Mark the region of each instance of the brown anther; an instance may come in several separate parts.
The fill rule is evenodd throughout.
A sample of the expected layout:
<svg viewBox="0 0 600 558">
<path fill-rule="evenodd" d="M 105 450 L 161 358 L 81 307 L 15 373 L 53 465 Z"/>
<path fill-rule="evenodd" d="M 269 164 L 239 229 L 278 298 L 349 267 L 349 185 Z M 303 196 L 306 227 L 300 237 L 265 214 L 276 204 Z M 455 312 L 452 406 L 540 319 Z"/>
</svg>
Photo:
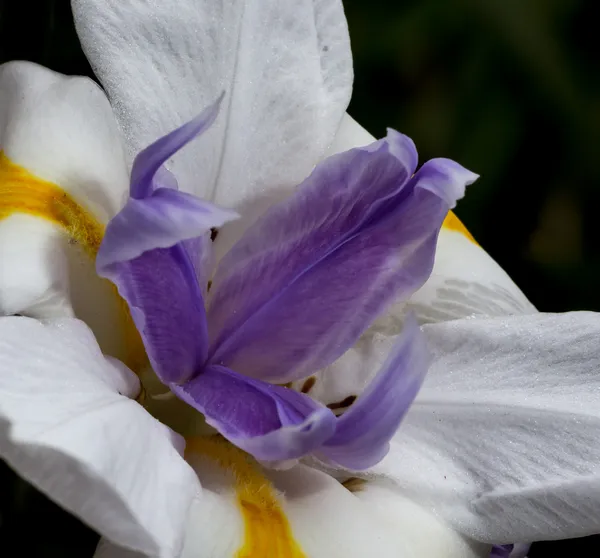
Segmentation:
<svg viewBox="0 0 600 558">
<path fill-rule="evenodd" d="M 328 408 L 332 410 L 344 409 L 352 405 L 357 398 L 357 396 L 353 395 L 351 395 L 339 402 L 335 402 L 327 405 Z"/>
<path fill-rule="evenodd" d="M 316 382 L 316 378 L 314 376 L 310 376 L 312 377 L 307 378 L 303 384 L 301 390 L 302 393 L 308 393 L 314 386 Z"/>
<path fill-rule="evenodd" d="M 211 237 L 210 236 L 212 242 L 214 242 L 218 235 L 218 229 L 213 227 L 213 228 L 210 229 Z"/>
<path fill-rule="evenodd" d="M 365 487 L 367 480 L 355 477 L 351 477 L 341 483 L 346 489 L 353 493 L 361 491 Z"/>
</svg>

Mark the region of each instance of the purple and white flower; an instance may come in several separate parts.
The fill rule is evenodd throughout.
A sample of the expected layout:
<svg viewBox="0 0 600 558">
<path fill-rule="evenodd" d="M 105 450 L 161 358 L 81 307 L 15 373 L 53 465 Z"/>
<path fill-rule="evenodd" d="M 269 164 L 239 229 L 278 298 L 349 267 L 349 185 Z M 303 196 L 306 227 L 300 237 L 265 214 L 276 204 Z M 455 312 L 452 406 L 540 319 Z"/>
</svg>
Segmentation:
<svg viewBox="0 0 600 558">
<path fill-rule="evenodd" d="M 599 317 L 594 313 L 541 314 L 448 211 L 476 176 L 450 160 L 436 159 L 418 167 L 414 144 L 395 130 L 377 142 L 345 113 L 353 82 L 349 42 L 341 3 L 335 0 L 213 1 L 72 0 L 75 19 L 83 47 L 108 96 L 86 78 L 68 78 L 29 63 L 15 62 L 0 67 L 0 454 L 21 475 L 103 535 L 98 557 L 356 556 L 472 558 L 521 551 L 513 542 L 570 537 L 600 532 L 600 450 L 595 437 L 600 422 Z"/>
</svg>

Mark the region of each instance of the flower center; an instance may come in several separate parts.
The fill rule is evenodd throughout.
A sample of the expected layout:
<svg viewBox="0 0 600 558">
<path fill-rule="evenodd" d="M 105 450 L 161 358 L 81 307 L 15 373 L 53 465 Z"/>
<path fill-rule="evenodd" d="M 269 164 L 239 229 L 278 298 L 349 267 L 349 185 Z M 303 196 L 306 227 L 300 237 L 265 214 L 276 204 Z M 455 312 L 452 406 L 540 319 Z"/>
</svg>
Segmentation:
<svg viewBox="0 0 600 558">
<path fill-rule="evenodd" d="M 289 522 L 280 504 L 273 486 L 261 471 L 259 466 L 252 457 L 235 447 L 220 436 L 188 438 L 186 449 L 186 458 L 190 458 L 195 454 L 212 461 L 215 465 L 233 475 L 236 497 L 244 522 L 244 541 L 241 548 L 235 553 L 235 558 L 271 557 L 276 558 L 306 558 L 293 536 Z"/>
<path fill-rule="evenodd" d="M 114 286 L 108 281 L 97 276 L 94 267 L 94 261 L 104 234 L 104 225 L 55 183 L 38 178 L 22 167 L 13 162 L 0 150 L 0 220 L 19 214 L 23 214 L 47 220 L 58 226 L 66 235 L 70 269 L 70 297 L 76 316 L 86 322 L 94 331 L 103 352 L 120 359 L 137 373 L 145 364 L 146 358 L 144 349 L 125 302 L 119 296 Z M 78 256 L 77 252 L 83 252 L 83 258 Z"/>
</svg>

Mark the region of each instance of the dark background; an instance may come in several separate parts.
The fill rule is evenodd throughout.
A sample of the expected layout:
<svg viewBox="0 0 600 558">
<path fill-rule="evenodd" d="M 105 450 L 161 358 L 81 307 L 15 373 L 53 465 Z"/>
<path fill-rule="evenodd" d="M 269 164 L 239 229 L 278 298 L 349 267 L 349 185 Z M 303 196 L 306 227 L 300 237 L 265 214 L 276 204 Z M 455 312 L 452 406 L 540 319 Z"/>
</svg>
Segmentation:
<svg viewBox="0 0 600 558">
<path fill-rule="evenodd" d="M 540 310 L 553 312 L 577 309 L 600 310 L 600 251 L 596 246 L 600 183 L 600 76 L 598 27 L 600 4 L 597 0 L 344 0 L 353 44 L 356 79 L 349 112 L 375 136 L 383 135 L 388 125 L 414 138 L 422 161 L 435 156 L 451 157 L 482 176 L 456 211 L 479 241 L 508 272 Z M 19 548 L 19 556 L 79 558 L 92 554 L 96 536 L 19 479 L 0 463 L 0 549 Z M 0 0 L 0 62 L 15 59 L 32 60 L 66 74 L 92 74 L 73 30 L 69 0 Z M 530 558 L 542 557 L 553 551 L 563 556 L 600 555 L 599 538 L 535 544 Z"/>
</svg>

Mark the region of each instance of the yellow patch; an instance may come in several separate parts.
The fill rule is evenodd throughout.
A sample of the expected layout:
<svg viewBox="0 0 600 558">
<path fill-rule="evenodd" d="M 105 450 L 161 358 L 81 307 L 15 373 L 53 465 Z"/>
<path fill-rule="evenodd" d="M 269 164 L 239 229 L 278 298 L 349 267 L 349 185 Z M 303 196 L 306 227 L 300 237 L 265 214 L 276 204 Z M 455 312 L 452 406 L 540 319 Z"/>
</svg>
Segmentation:
<svg viewBox="0 0 600 558">
<path fill-rule="evenodd" d="M 70 240 L 78 244 L 93 261 L 96 257 L 106 228 L 57 185 L 35 176 L 22 167 L 14 163 L 0 150 L 0 220 L 19 213 L 27 214 L 47 220 L 62 228 Z M 116 296 L 119 297 L 119 320 L 123 322 L 128 354 L 124 359 L 126 364 L 137 372 L 146 360 L 143 345 L 125 302 L 118 294 L 116 288 L 111 284 Z"/>
<path fill-rule="evenodd" d="M 235 558 L 306 558 L 293 536 L 289 522 L 278 500 L 277 495 L 269 480 L 265 477 L 256 461 L 249 455 L 235 447 L 220 436 L 188 438 L 186 451 L 199 454 L 209 459 L 233 475 L 237 499 L 244 521 L 245 530 L 243 546 L 236 553 Z"/>
<path fill-rule="evenodd" d="M 465 226 L 453 212 L 450 210 L 447 216 L 443 223 L 442 227 L 451 230 L 458 232 L 462 234 L 473 243 L 478 244 L 477 242 Z"/>
</svg>

